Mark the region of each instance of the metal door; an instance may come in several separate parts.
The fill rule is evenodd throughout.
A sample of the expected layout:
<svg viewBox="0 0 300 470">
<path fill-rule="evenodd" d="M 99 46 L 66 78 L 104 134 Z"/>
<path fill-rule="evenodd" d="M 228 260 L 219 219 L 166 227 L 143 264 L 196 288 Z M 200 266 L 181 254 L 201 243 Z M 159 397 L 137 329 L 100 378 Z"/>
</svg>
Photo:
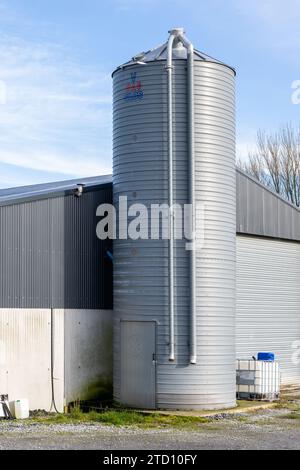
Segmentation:
<svg viewBox="0 0 300 470">
<path fill-rule="evenodd" d="M 137 322 L 121 321 L 121 402 L 126 405 L 140 408 L 151 409 L 155 409 L 156 402 L 155 397 L 156 359 L 156 326 L 155 322 Z"/>
</svg>

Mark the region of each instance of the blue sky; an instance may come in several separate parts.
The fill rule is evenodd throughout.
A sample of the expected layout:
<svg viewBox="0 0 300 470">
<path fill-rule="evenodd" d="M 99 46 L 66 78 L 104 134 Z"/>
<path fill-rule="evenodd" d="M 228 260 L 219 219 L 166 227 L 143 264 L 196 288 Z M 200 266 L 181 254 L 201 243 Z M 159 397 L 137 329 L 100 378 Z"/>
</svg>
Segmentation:
<svg viewBox="0 0 300 470">
<path fill-rule="evenodd" d="M 111 173 L 111 73 L 114 68 L 142 50 L 146 50 L 166 41 L 170 27 L 183 26 L 197 48 L 236 67 L 237 71 L 237 155 L 243 157 L 253 148 L 258 128 L 273 131 L 285 123 L 300 124 L 300 106 L 291 104 L 292 82 L 300 79 L 300 0 L 149 0 L 0 0 L 0 187 L 5 187 Z"/>
</svg>

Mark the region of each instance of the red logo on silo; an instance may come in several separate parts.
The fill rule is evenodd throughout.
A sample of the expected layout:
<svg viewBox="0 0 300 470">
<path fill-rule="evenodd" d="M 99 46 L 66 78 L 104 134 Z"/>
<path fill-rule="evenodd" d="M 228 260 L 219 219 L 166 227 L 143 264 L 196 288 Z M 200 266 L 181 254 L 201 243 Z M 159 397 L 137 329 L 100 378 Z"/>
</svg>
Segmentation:
<svg viewBox="0 0 300 470">
<path fill-rule="evenodd" d="M 137 73 L 136 72 L 132 73 L 131 72 L 130 80 L 131 81 L 127 83 L 126 88 L 126 93 L 124 97 L 125 100 L 139 100 L 143 99 L 144 95 L 141 82 L 137 77 Z"/>
</svg>

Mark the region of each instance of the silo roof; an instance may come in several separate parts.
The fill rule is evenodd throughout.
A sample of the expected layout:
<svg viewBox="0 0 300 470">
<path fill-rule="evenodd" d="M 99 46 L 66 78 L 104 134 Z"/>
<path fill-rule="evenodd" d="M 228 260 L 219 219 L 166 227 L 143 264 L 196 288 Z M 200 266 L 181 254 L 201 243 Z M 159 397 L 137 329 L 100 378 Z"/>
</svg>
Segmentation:
<svg viewBox="0 0 300 470">
<path fill-rule="evenodd" d="M 136 55 L 130 60 L 117 68 L 113 73 L 114 73 L 118 70 L 128 66 L 146 64 L 150 62 L 165 61 L 167 60 L 167 54 L 168 42 L 166 42 L 146 52 L 142 52 Z M 194 52 L 194 59 L 197 61 L 203 61 L 207 62 L 220 64 L 229 68 L 236 73 L 234 68 L 229 65 L 210 56 L 200 51 L 195 49 Z M 187 60 L 187 49 L 183 46 L 181 42 L 179 41 L 176 47 L 173 48 L 173 58 Z"/>
</svg>

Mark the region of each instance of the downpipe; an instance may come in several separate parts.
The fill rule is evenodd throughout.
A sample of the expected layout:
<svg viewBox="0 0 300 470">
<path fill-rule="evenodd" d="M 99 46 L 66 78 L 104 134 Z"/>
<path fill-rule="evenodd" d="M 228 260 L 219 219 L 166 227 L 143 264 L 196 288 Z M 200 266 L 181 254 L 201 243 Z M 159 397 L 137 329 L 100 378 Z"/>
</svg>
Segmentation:
<svg viewBox="0 0 300 470">
<path fill-rule="evenodd" d="M 197 332 L 196 309 L 196 211 L 195 188 L 195 116 L 194 93 L 194 46 L 187 38 L 183 37 L 181 39 L 183 43 L 187 48 L 188 52 L 188 126 L 189 142 L 188 146 L 189 160 L 189 203 L 192 207 L 191 228 L 191 232 L 193 235 L 193 246 L 190 252 L 190 363 L 195 365 L 197 362 Z"/>
<path fill-rule="evenodd" d="M 173 199 L 173 94 L 173 48 L 175 40 L 180 40 L 187 49 L 188 53 L 188 126 L 189 142 L 188 146 L 189 164 L 189 202 L 192 208 L 191 232 L 194 236 L 194 244 L 193 248 L 190 252 L 190 364 L 197 364 L 196 313 L 196 252 L 195 248 L 196 224 L 195 197 L 195 138 L 194 105 L 194 49 L 193 45 L 184 35 L 183 29 L 175 29 L 170 32 L 167 51 L 168 100 L 168 145 L 169 167 L 169 194 L 170 220 L 169 227 L 170 231 L 169 250 L 169 334 L 170 338 L 169 343 L 169 361 L 175 361 L 175 328 L 174 305 L 174 228 Z"/>
<path fill-rule="evenodd" d="M 168 199 L 170 212 L 169 215 L 169 361 L 174 362 L 175 360 L 175 329 L 174 306 L 174 241 L 173 196 L 173 47 L 176 36 L 175 33 L 170 32 L 171 34 L 169 38 L 167 52 L 167 64 L 166 68 L 167 72 L 168 104 L 168 157 L 169 163 L 168 167 L 169 175 L 169 179 L 168 183 L 169 189 Z"/>
</svg>

